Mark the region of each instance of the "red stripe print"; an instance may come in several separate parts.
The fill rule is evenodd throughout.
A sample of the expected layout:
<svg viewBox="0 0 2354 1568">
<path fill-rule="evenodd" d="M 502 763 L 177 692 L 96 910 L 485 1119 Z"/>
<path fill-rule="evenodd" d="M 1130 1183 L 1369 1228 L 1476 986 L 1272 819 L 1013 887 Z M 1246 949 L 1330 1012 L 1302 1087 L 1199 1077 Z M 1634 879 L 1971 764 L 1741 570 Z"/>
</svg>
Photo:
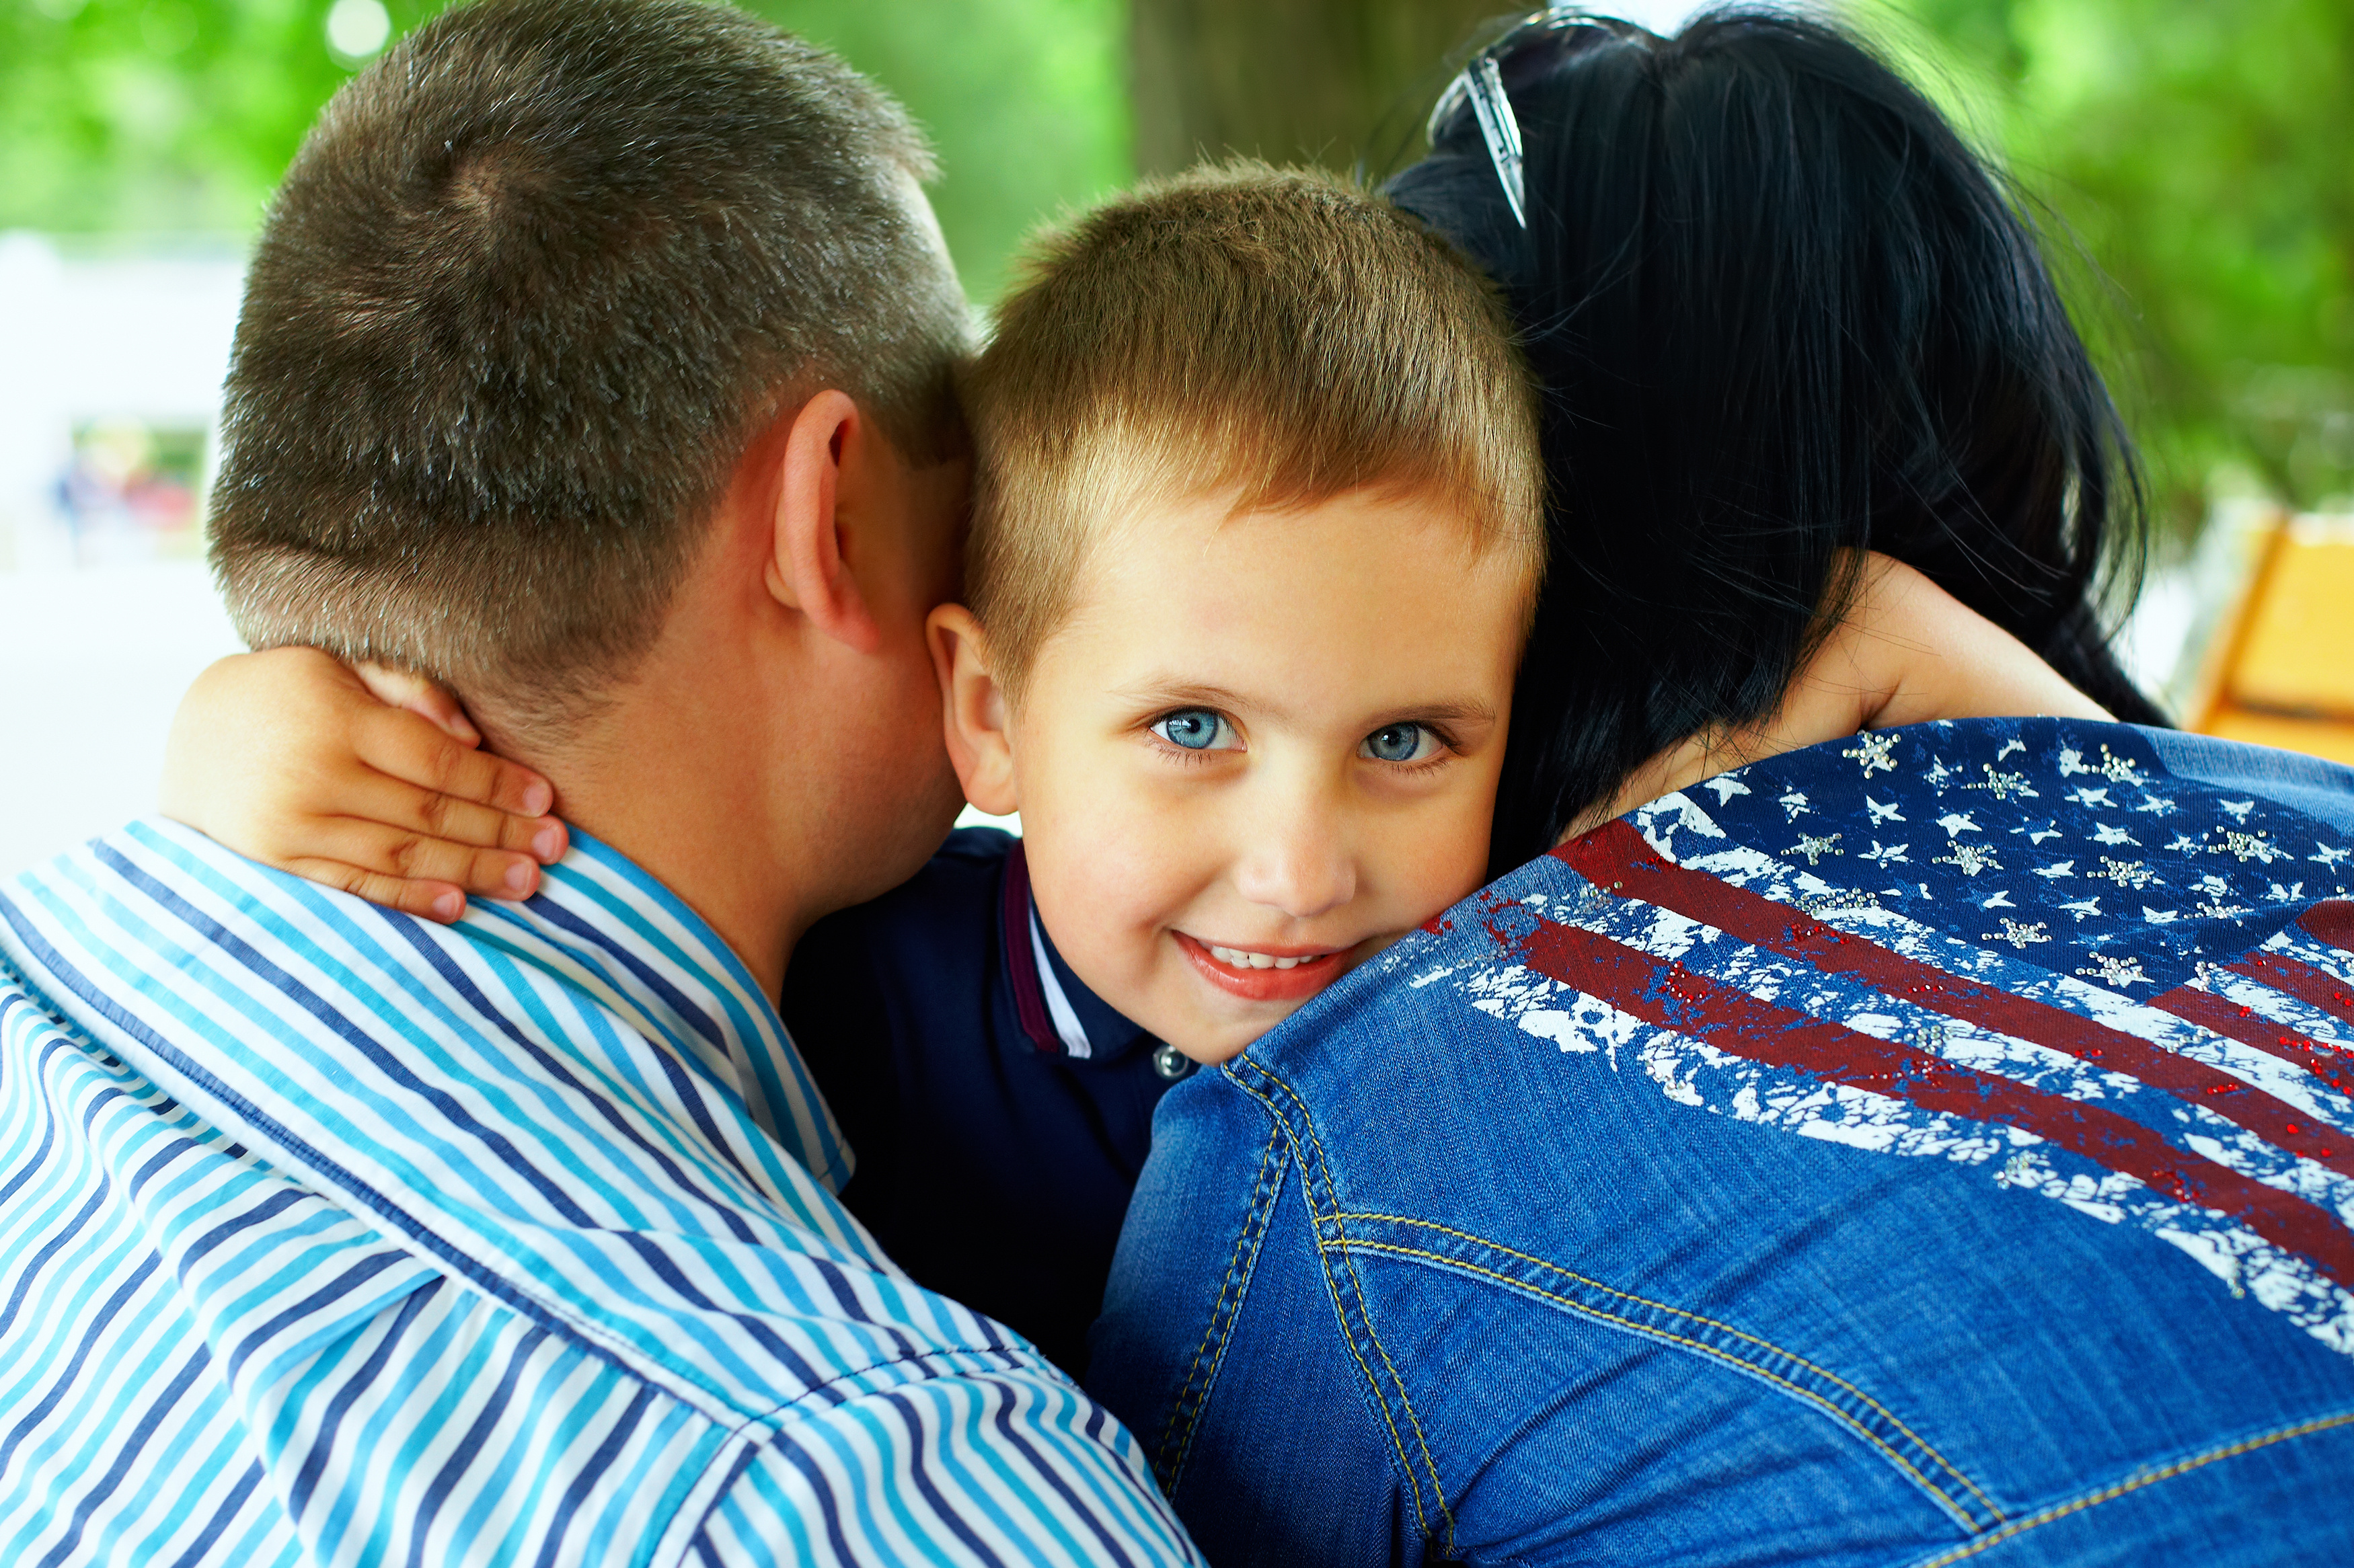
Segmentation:
<svg viewBox="0 0 2354 1568">
<path fill-rule="evenodd" d="M 1700 920 L 1747 943 L 1805 962 L 1823 973 L 1853 975 L 1893 997 L 2126 1074 L 2189 1103 L 2198 1104 L 2290 1152 L 2354 1177 L 2354 1140 L 2298 1107 L 2223 1070 L 2093 1020 L 1940 969 L 1815 920 L 1802 912 L 1672 862 L 1650 847 L 1631 825 L 1619 821 L 1553 852 L 1597 885 Z"/>
<path fill-rule="evenodd" d="M 2307 1071 L 2344 1095 L 2354 1096 L 2354 1060 L 2333 1052 L 2330 1048 L 2225 997 L 2186 984 L 2149 999 L 2149 1004 L 2208 1030 L 2264 1051 Z"/>
<path fill-rule="evenodd" d="M 1031 895 L 1023 845 L 1017 841 L 1012 847 L 1005 863 L 1002 913 L 1002 936 L 1013 989 L 1017 1019 L 1037 1052 L 1063 1053 L 1060 1038 L 1048 1015 L 1030 940 Z"/>
<path fill-rule="evenodd" d="M 2230 966 L 2233 970 L 2260 980 L 2305 1001 L 2345 1023 L 2354 1026 L 2354 987 L 2319 969 L 2284 954 L 2258 951 Z"/>
<path fill-rule="evenodd" d="M 1499 939 L 1520 950 L 1529 967 L 1654 1024 L 1688 1034 L 1752 1061 L 1803 1071 L 1823 1080 L 1894 1097 L 1924 1108 L 2014 1126 L 2134 1178 L 2173 1198 L 2240 1219 L 2274 1245 L 2306 1256 L 2340 1285 L 2354 1282 L 2354 1236 L 2316 1206 L 2171 1145 L 2152 1129 L 2098 1106 L 2043 1093 L 1999 1076 L 1978 1073 L 1923 1052 L 1759 1001 L 1681 966 L 1589 931 L 1541 919 L 1536 932 L 1522 939 L 1498 931 Z"/>
<path fill-rule="evenodd" d="M 2300 918 L 2300 923 L 2310 935 L 2326 945 L 2341 949 L 2354 949 L 2354 901 L 2333 899 L 2321 902 L 2309 908 Z"/>
</svg>

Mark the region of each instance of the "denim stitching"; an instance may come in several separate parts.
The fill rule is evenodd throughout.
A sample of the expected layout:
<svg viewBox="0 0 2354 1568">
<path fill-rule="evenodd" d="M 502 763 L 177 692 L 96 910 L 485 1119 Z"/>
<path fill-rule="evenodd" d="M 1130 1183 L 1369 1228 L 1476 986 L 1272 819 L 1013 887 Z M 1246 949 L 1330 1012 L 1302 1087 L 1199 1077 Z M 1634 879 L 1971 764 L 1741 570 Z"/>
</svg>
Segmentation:
<svg viewBox="0 0 2354 1568">
<path fill-rule="evenodd" d="M 1367 1338 L 1382 1360 L 1416 1439 L 1416 1444 L 1440 1513 L 1446 1523 L 1447 1549 L 1450 1556 L 1456 1552 L 1456 1526 L 1433 1456 L 1402 1378 L 1373 1325 L 1370 1303 L 1353 1261 L 1343 1255 Z M 1315 1193 L 1304 1163 L 1302 1170 L 1303 1196 L 1318 1221 L 1317 1230 L 1329 1219 L 1343 1243 L 1347 1237 L 1340 1226 L 1338 1196 L 1331 1181 L 1331 1163 L 1324 1150 L 1311 1113 L 1295 1088 L 1263 1065 L 1243 1057 L 1229 1065 L 1228 1075 L 1246 1065 L 1281 1090 L 1298 1110 L 1316 1155 L 1316 1162 L 1330 1206 L 1326 1213 L 1317 1216 Z M 1431 1531 L 1420 1499 L 1420 1481 L 1387 1408 L 1387 1399 L 1381 1398 L 1384 1417 L 1413 1490 L 1418 1526 L 1427 1540 Z M 1329 1263 L 1324 1269 L 1336 1309 L 1345 1330 L 1348 1318 L 1339 1300 L 1338 1287 Z M 1379 1398 L 1382 1388 L 1352 1341 L 1350 1350 Z M 1318 1243 L 1320 1259 L 1327 1249 L 1320 1234 Z"/>
<path fill-rule="evenodd" d="M 2240 1441 L 2130 1478 L 2096 1491 L 2046 1509 L 1922 1563 L 1916 1568 L 1943 1568 L 1989 1549 L 2031 1529 L 2079 1513 L 2104 1502 L 2214 1463 L 2285 1441 L 2354 1424 L 2354 1411 L 2309 1421 Z"/>
<path fill-rule="evenodd" d="M 1340 1287 L 1332 1279 L 1332 1266 L 1323 1261 L 1323 1246 L 1320 1243 L 1315 1254 L 1325 1280 L 1325 1294 L 1332 1298 L 1332 1315 L 1340 1319 L 1341 1343 L 1349 1347 L 1349 1359 L 1356 1361 L 1356 1372 L 1365 1374 L 1365 1383 L 1373 1391 L 1373 1402 L 1382 1409 L 1382 1425 L 1389 1427 L 1389 1444 L 1398 1456 L 1398 1468 L 1405 1472 L 1405 1485 L 1415 1505 L 1415 1526 L 1426 1541 L 1431 1534 L 1431 1521 L 1422 1510 L 1422 1478 L 1415 1474 L 1415 1464 L 1405 1452 L 1405 1440 L 1398 1432 L 1398 1423 L 1389 1411 L 1389 1402 L 1382 1394 L 1382 1379 L 1374 1376 L 1349 1328 L 1349 1309 L 1340 1304 Z M 1226 1068 L 1226 1079 L 1267 1108 L 1266 1113 L 1278 1120 L 1286 1120 L 1275 1102 L 1233 1075 L 1242 1065 L 1258 1065 L 1246 1057 L 1236 1057 Z M 1299 1166 L 1299 1193 L 1312 1218 L 1316 1210 L 1316 1196 L 1310 1183 L 1306 1160 Z M 1358 1299 L 1363 1299 L 1363 1286 L 1358 1286 Z M 1320 1143 L 1315 1153 L 1323 1156 Z M 1291 1134 L 1297 1145 L 1297 1131 Z"/>
<path fill-rule="evenodd" d="M 1284 1132 L 1282 1124 L 1271 1118 L 1269 1136 L 1254 1183 L 1248 1218 L 1237 1240 L 1221 1290 L 1206 1323 L 1204 1338 L 1173 1401 L 1153 1466 L 1165 1491 L 1173 1496 L 1212 1386 L 1240 1310 L 1240 1297 L 1231 1316 L 1225 1312 L 1226 1298 L 1255 1256 L 1272 1213 L 1272 1204 L 1265 1201 L 1271 1186 L 1280 1181 L 1280 1171 L 1269 1170 Z M 1191 1399 L 1194 1380 L 1214 1341 L 1219 1346 L 1200 1400 Z M 1174 1460 L 1170 1457 L 1172 1444 L 1177 1446 Z"/>
<path fill-rule="evenodd" d="M 1400 1402 L 1416 1434 L 1417 1446 L 1441 1514 L 1447 1524 L 1447 1550 L 1451 1557 L 1457 1548 L 1455 1522 L 1444 1495 L 1443 1483 L 1403 1379 L 1373 1325 L 1369 1299 L 1352 1257 L 1346 1260 L 1367 1336 L 1390 1374 Z M 1295 1089 L 1278 1075 L 1261 1067 L 1261 1071 L 1298 1107 L 1318 1154 L 1319 1168 L 1331 1208 L 1329 1214 L 1336 1234 L 1345 1243 L 1347 1237 L 1340 1224 L 1338 1196 L 1332 1183 L 1331 1165 L 1325 1154 L 1311 1114 Z M 1319 1237 L 1320 1254 L 1324 1245 Z"/>
<path fill-rule="evenodd" d="M 1338 1219 L 1382 1222 L 1437 1231 L 1532 1265 L 1621 1299 L 1723 1331 L 1798 1365 L 1848 1392 L 1914 1443 L 1946 1473 L 1978 1498 L 1998 1523 L 2009 1518 L 2002 1509 L 1963 1471 L 1876 1399 L 1833 1372 L 1770 1340 L 1719 1320 L 1607 1286 L 1602 1282 L 1476 1234 L 1434 1222 L 1398 1215 L 1363 1213 L 1334 1216 Z"/>
<path fill-rule="evenodd" d="M 1384 1243 L 1343 1240 L 1330 1245 L 1340 1250 L 1365 1250 L 1426 1260 L 1439 1266 L 1480 1275 L 1558 1303 L 1569 1310 L 1621 1325 L 1638 1334 L 1676 1342 L 1726 1364 L 1774 1383 L 1824 1411 L 1875 1447 L 1940 1502 L 1949 1514 L 1974 1533 L 1988 1527 L 1978 1524 L 1960 1505 L 1894 1448 L 1837 1405 L 1791 1380 L 1702 1340 L 1613 1314 L 1499 1271 L 1428 1251 Z"/>
</svg>

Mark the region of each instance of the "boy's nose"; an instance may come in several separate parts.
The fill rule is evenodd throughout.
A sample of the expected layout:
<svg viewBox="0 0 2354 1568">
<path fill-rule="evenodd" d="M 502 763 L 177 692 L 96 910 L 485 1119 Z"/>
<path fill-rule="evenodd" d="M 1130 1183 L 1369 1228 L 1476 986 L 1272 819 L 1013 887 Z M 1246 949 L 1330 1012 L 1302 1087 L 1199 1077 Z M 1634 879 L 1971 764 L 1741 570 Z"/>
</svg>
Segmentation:
<svg viewBox="0 0 2354 1568">
<path fill-rule="evenodd" d="M 1310 919 L 1347 904 L 1355 895 L 1356 863 L 1335 823 L 1310 811 L 1257 835 L 1237 867 L 1237 889 L 1246 899 L 1296 919 Z"/>
</svg>

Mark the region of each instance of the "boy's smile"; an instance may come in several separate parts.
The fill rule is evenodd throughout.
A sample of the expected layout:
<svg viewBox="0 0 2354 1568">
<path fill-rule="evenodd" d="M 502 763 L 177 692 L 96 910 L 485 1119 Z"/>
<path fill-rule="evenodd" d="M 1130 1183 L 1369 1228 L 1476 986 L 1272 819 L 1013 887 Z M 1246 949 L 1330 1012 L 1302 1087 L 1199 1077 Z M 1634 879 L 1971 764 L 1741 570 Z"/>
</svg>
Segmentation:
<svg viewBox="0 0 2354 1568">
<path fill-rule="evenodd" d="M 1173 934 L 1182 949 L 1210 982 L 1232 995 L 1253 1001 L 1299 1000 L 1317 992 L 1346 967 L 1331 962 L 1346 949 L 1241 949 L 1208 942 L 1180 930 Z"/>
<path fill-rule="evenodd" d="M 950 736 L 970 796 L 987 810 L 1020 809 L 1037 910 L 1064 959 L 1106 1001 L 1190 1055 L 1211 1062 L 1232 1055 L 1366 957 L 1479 885 L 1530 583 L 1509 551 L 1477 552 L 1468 525 L 1429 498 L 1354 491 L 1310 507 L 1230 516 L 1224 498 L 1200 498 L 1103 524 L 1090 541 L 1072 614 L 1043 644 L 1010 710 L 962 610 L 936 611 L 936 643 L 951 673 Z"/>
</svg>

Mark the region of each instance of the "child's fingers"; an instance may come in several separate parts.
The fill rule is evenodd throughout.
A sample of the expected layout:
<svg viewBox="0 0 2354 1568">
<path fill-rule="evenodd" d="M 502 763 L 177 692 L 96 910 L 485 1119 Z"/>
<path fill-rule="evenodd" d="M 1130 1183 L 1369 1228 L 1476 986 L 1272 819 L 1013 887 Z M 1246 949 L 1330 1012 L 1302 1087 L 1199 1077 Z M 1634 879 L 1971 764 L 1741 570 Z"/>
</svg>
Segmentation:
<svg viewBox="0 0 2354 1568">
<path fill-rule="evenodd" d="M 465 745 L 403 710 L 377 706 L 355 715 L 352 739 L 360 759 L 379 772 L 429 791 L 524 818 L 545 816 L 553 804 L 553 787 L 534 770 Z"/>
<path fill-rule="evenodd" d="M 453 923 L 464 913 L 466 896 L 459 887 L 443 882 L 406 879 L 330 860 L 305 858 L 289 862 L 285 869 L 306 879 L 347 893 L 378 906 L 443 924 Z"/>
<path fill-rule="evenodd" d="M 557 819 L 518 817 L 370 771 L 356 771 L 339 786 L 333 811 L 336 817 L 364 821 L 419 837 L 446 841 L 477 850 L 504 851 L 549 863 L 562 856 L 567 836 Z"/>
<path fill-rule="evenodd" d="M 313 857 L 387 878 L 450 885 L 468 893 L 501 899 L 523 899 L 538 891 L 541 865 L 530 854 L 479 846 L 363 818 L 345 817 L 322 820 L 309 837 Z"/>
<path fill-rule="evenodd" d="M 383 704 L 415 714 L 467 746 L 479 746 L 482 737 L 452 692 L 422 675 L 366 660 L 350 665 L 353 674 Z"/>
</svg>

